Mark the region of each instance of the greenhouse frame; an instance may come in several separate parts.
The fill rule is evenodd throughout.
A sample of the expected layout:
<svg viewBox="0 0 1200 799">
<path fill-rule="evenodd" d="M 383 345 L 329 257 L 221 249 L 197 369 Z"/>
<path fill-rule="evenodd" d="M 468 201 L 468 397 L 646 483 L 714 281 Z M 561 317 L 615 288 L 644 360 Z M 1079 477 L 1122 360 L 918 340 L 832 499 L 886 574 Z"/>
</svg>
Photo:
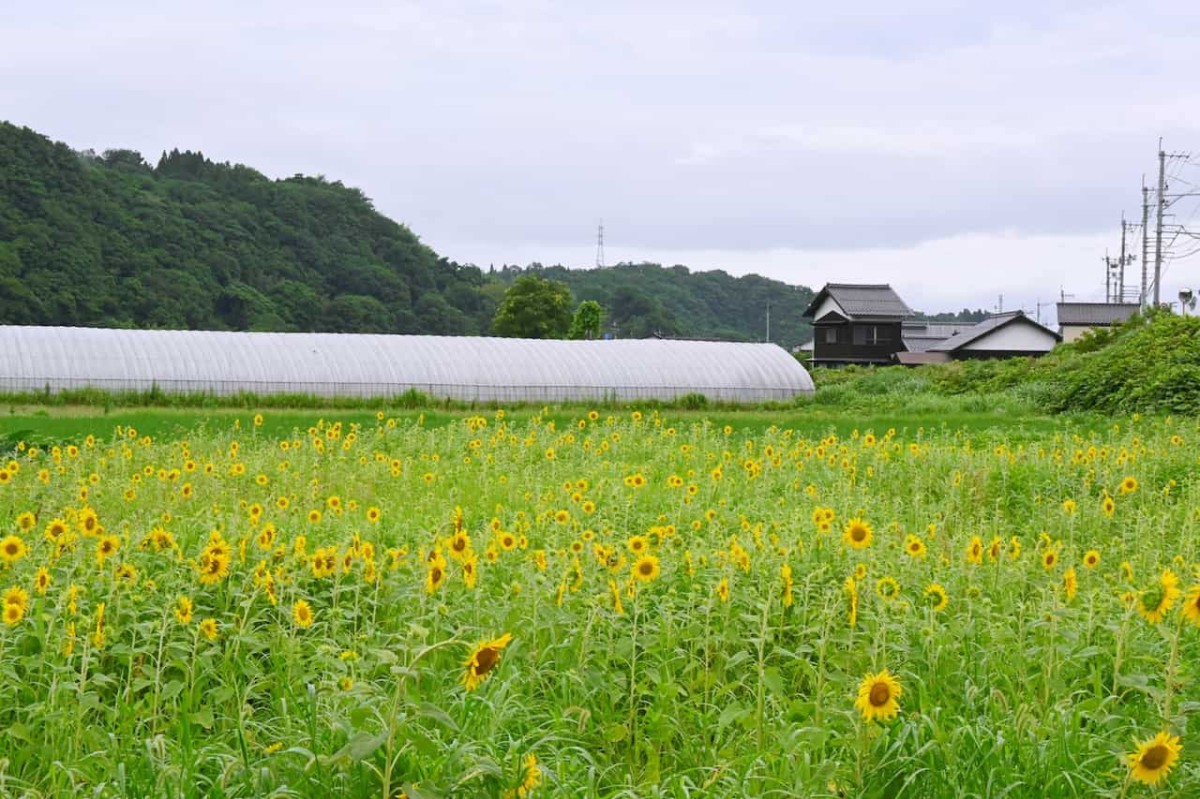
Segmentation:
<svg viewBox="0 0 1200 799">
<path fill-rule="evenodd" d="M 810 374 L 788 352 L 773 344 L 648 339 L 576 341 L 497 338 L 318 333 L 271 333 L 0 326 L 0 392 L 21 393 L 92 388 L 115 392 L 160 390 L 167 393 L 278 394 L 387 398 L 413 390 L 441 399 L 493 402 L 669 400 L 698 393 L 710 400 L 750 403 L 787 399 L 814 392 Z"/>
</svg>

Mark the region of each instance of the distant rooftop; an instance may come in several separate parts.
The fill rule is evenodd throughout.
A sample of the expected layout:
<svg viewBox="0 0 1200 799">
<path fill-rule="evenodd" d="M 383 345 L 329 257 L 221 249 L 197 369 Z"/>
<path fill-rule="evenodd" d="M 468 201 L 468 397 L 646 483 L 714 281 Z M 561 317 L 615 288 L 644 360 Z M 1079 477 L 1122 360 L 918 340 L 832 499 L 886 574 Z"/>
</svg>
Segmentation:
<svg viewBox="0 0 1200 799">
<path fill-rule="evenodd" d="M 1140 306 L 1135 303 L 1075 303 L 1059 302 L 1057 306 L 1058 325 L 1087 326 L 1108 326 L 1126 321 L 1136 313 Z"/>
<path fill-rule="evenodd" d="M 919 321 L 905 321 L 902 327 L 902 340 L 907 350 L 913 353 L 927 351 L 949 338 L 974 326 L 973 322 L 959 323 L 939 323 Z"/>
<path fill-rule="evenodd" d="M 951 352 L 967 345 L 992 331 L 1017 320 L 1022 319 L 1045 330 L 1056 338 L 1061 340 L 1061 336 L 1027 317 L 1023 311 L 1017 310 L 993 315 L 975 325 L 956 334 L 932 347 L 927 351 L 936 352 Z"/>
<path fill-rule="evenodd" d="M 846 284 L 828 283 L 815 297 L 805 313 L 806 317 L 812 317 L 826 297 L 832 297 L 845 313 L 852 318 L 887 318 L 899 320 L 914 315 L 912 311 L 888 284 Z"/>
</svg>

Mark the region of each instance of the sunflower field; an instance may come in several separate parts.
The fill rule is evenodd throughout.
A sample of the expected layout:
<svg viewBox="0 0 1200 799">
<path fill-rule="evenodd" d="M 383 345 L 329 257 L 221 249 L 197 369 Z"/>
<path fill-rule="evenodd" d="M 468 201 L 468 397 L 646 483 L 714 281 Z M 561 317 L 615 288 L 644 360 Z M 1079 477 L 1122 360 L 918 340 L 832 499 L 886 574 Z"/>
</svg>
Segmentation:
<svg viewBox="0 0 1200 799">
<path fill-rule="evenodd" d="M 0 464 L 0 796 L 193 797 L 893 797 L 1200 796 L 1200 606 L 1200 430 L 1194 420 L 1129 417 L 1044 433 L 1014 426 L 977 431 L 911 427 L 819 435 L 659 415 L 584 409 L 568 420 L 539 414 L 517 421 L 498 410 L 437 425 L 379 414 L 371 425 L 323 421 L 285 436 L 270 433 L 260 417 L 161 441 L 122 426 L 108 436 L 36 446 L 19 442 Z"/>
</svg>

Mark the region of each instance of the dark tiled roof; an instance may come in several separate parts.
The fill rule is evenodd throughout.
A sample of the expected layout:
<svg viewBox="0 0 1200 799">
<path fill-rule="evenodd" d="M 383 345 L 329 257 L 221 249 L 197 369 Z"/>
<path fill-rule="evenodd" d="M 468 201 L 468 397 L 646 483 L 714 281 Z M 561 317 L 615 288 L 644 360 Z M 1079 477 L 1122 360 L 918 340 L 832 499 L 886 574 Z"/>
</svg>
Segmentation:
<svg viewBox="0 0 1200 799">
<path fill-rule="evenodd" d="M 1059 325 L 1099 326 L 1116 324 L 1127 320 L 1139 310 L 1139 304 L 1123 303 L 1071 303 L 1059 302 L 1057 306 L 1057 316 Z"/>
<path fill-rule="evenodd" d="M 913 315 L 912 311 L 888 284 L 842 284 L 828 283 L 814 298 L 804 315 L 811 317 L 827 296 L 831 296 L 851 319 L 880 318 L 900 319 Z"/>
<path fill-rule="evenodd" d="M 1042 329 L 1049 333 L 1057 339 L 1061 340 L 1061 336 L 1027 317 L 1021 310 L 1007 313 L 994 315 L 930 348 L 931 352 L 951 352 L 961 348 L 997 329 L 1016 320 L 1021 319 Z"/>
<path fill-rule="evenodd" d="M 973 323 L 961 323 L 955 324 L 943 323 L 905 322 L 902 327 L 902 340 L 908 352 L 924 352 L 929 350 L 954 335 L 972 327 Z"/>
</svg>

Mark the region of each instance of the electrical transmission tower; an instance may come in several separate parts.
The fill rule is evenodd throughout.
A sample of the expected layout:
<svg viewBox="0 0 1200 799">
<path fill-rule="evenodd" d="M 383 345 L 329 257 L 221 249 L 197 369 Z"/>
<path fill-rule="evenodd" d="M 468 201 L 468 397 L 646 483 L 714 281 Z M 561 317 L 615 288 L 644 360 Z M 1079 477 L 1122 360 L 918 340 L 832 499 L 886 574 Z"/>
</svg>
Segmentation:
<svg viewBox="0 0 1200 799">
<path fill-rule="evenodd" d="M 1180 152 L 1168 153 L 1162 149 L 1162 141 L 1160 137 L 1158 154 L 1159 166 L 1155 207 L 1156 211 L 1154 267 L 1153 288 L 1153 306 L 1159 307 L 1161 299 L 1161 284 L 1164 261 L 1171 256 L 1166 255 L 1163 243 L 1164 219 L 1167 209 L 1176 201 L 1184 197 L 1197 196 L 1197 192 L 1187 192 L 1172 194 L 1167 193 L 1169 186 L 1167 172 L 1167 162 L 1179 160 L 1186 161 L 1190 159 L 1190 154 Z M 1188 231 L 1181 226 L 1172 226 L 1174 235 L 1165 248 L 1167 249 L 1181 233 L 1187 235 Z"/>
<path fill-rule="evenodd" d="M 1126 292 L 1125 285 L 1125 268 L 1137 259 L 1127 251 L 1127 233 L 1137 228 L 1135 224 L 1127 222 L 1122 213 L 1121 228 L 1121 242 L 1120 255 L 1116 258 L 1112 258 L 1106 254 L 1103 259 L 1105 263 L 1106 275 L 1106 302 L 1115 303 L 1125 303 Z"/>
<path fill-rule="evenodd" d="M 604 227 L 602 219 L 598 227 L 596 257 L 596 267 L 601 269 L 605 267 L 604 236 Z"/>
</svg>

